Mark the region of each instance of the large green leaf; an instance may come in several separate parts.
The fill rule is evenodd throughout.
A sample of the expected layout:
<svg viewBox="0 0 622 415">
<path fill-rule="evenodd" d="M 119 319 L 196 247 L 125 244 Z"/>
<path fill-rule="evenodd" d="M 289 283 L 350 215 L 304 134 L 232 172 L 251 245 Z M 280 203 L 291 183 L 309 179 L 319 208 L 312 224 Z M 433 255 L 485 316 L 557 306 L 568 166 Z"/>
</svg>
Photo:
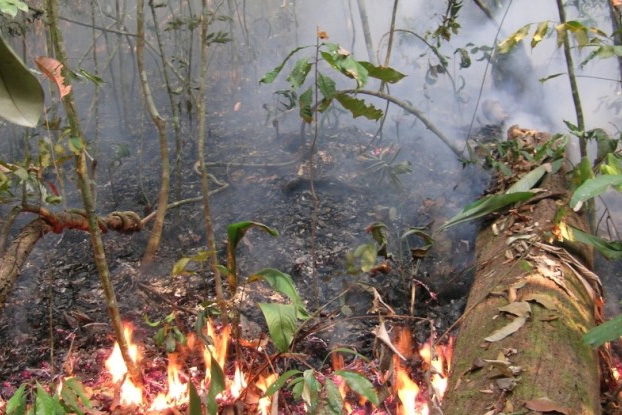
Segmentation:
<svg viewBox="0 0 622 415">
<path fill-rule="evenodd" d="M 551 171 L 551 163 L 545 163 L 529 172 L 507 190 L 505 194 L 528 191 L 534 187 L 547 172 Z"/>
<path fill-rule="evenodd" d="M 608 187 L 622 185 L 622 175 L 602 175 L 597 177 L 588 179 L 580 186 L 575 191 L 569 203 L 570 207 L 575 210 L 579 210 L 584 202 L 603 193 Z"/>
<path fill-rule="evenodd" d="M 210 355 L 211 359 L 210 370 L 210 383 L 207 395 L 207 411 L 208 415 L 216 415 L 218 411 L 218 405 L 216 401 L 216 396 L 226 388 L 226 383 L 224 374 L 223 370 L 218 363 L 214 357 Z"/>
<path fill-rule="evenodd" d="M 295 285 L 291 276 L 278 270 L 269 268 L 260 271 L 252 275 L 248 278 L 248 282 L 251 282 L 265 280 L 271 287 L 271 288 L 285 295 L 296 305 L 297 313 L 297 317 L 303 319 L 308 318 L 309 316 L 304 306 L 304 304 L 299 294 L 296 289 Z"/>
<path fill-rule="evenodd" d="M 572 226 L 567 226 L 568 234 L 564 236 L 572 241 L 575 241 L 587 244 L 596 248 L 604 256 L 608 259 L 622 259 L 622 241 L 609 241 L 588 233 L 586 233 Z"/>
<path fill-rule="evenodd" d="M 329 415 L 339 415 L 343 414 L 343 399 L 339 390 L 335 383 L 331 379 L 327 378 L 325 383 L 326 391 L 326 398 L 327 402 L 326 409 L 326 413 Z"/>
<path fill-rule="evenodd" d="M 352 371 L 342 370 L 337 370 L 334 374 L 341 376 L 345 380 L 347 385 L 355 392 L 365 397 L 371 402 L 377 406 L 379 405 L 379 399 L 375 390 L 372 384 L 368 379 L 361 375 L 357 373 Z"/>
<path fill-rule="evenodd" d="M 193 382 L 191 379 L 188 383 L 189 387 L 189 406 L 188 415 L 202 415 L 202 408 L 201 401 L 198 394 Z"/>
<path fill-rule="evenodd" d="M 266 232 L 275 237 L 279 235 L 275 229 L 271 228 L 264 224 L 252 221 L 245 221 L 236 223 L 227 226 L 227 230 L 228 240 L 227 244 L 228 276 L 228 281 L 232 293 L 234 294 L 237 287 L 237 273 L 236 256 L 235 252 L 238 244 L 249 229 L 255 227 Z"/>
<path fill-rule="evenodd" d="M 364 100 L 355 98 L 347 94 L 339 94 L 334 97 L 338 100 L 342 106 L 351 112 L 354 118 L 361 116 L 363 116 L 371 120 L 377 121 L 381 118 L 383 114 L 382 110 L 376 108 L 371 104 L 366 104 Z"/>
<path fill-rule="evenodd" d="M 287 351 L 293 339 L 297 326 L 297 310 L 295 305 L 291 304 L 263 303 L 258 303 L 266 320 L 271 338 L 279 351 L 283 353 Z"/>
<path fill-rule="evenodd" d="M 313 119 L 313 112 L 311 107 L 313 96 L 312 86 L 310 86 L 304 93 L 300 95 L 299 102 L 299 114 L 302 119 L 307 123 L 311 123 Z"/>
<path fill-rule="evenodd" d="M 310 45 L 298 47 L 292 50 L 286 57 L 281 64 L 271 71 L 267 73 L 260 79 L 259 83 L 263 83 L 268 84 L 273 82 L 281 71 L 288 60 L 297 52 L 303 49 L 312 46 Z"/>
<path fill-rule="evenodd" d="M 318 71 L 318 87 L 324 98 L 328 99 L 332 99 L 336 93 L 335 81 Z"/>
<path fill-rule="evenodd" d="M 292 70 L 287 78 L 287 80 L 290 84 L 293 90 L 300 88 L 305 81 L 308 74 L 312 67 L 311 63 L 309 63 L 309 58 L 303 58 L 296 62 Z"/>
<path fill-rule="evenodd" d="M 611 341 L 618 339 L 622 336 L 622 315 L 619 315 L 614 318 L 590 330 L 582 337 L 585 344 L 595 347 L 599 347 L 605 343 Z"/>
<path fill-rule="evenodd" d="M 277 380 L 268 387 L 266 391 L 264 396 L 270 396 L 283 387 L 291 377 L 304 373 L 299 370 L 295 370 L 290 370 L 280 375 Z"/>
<path fill-rule="evenodd" d="M 376 78 L 388 83 L 392 84 L 397 82 L 406 77 L 406 75 L 390 67 L 375 66 L 369 62 L 363 61 L 359 61 L 359 64 L 367 70 L 370 77 Z"/>
<path fill-rule="evenodd" d="M 315 377 L 313 369 L 309 369 L 304 371 L 303 377 L 304 381 L 303 384 L 302 397 L 308 407 L 307 409 L 307 413 L 313 414 L 318 406 L 319 400 L 319 394 L 321 385 Z"/>
<path fill-rule="evenodd" d="M 65 412 L 57 398 L 51 396 L 45 391 L 41 385 L 37 381 L 37 390 L 35 400 L 35 415 L 64 415 Z"/>
<path fill-rule="evenodd" d="M 368 76 L 368 72 L 362 64 L 357 61 L 346 51 L 336 44 L 328 43 L 324 44 L 328 50 L 328 52 L 320 52 L 325 61 L 332 67 L 343 74 L 353 79 L 357 82 L 357 88 L 362 88 L 367 82 Z"/>
<path fill-rule="evenodd" d="M 438 231 L 445 230 L 452 226 L 479 218 L 487 215 L 513 203 L 530 199 L 535 193 L 531 192 L 515 192 L 515 193 L 496 195 L 488 195 L 466 206 L 463 210 L 440 227 Z"/>
<path fill-rule="evenodd" d="M 36 127 L 43 112 L 44 98 L 43 90 L 38 80 L 29 70 L 0 35 L 0 117 L 4 118 L 10 122 L 27 127 Z"/>
<path fill-rule="evenodd" d="M 6 407 L 6 415 L 24 415 L 26 410 L 26 396 L 25 392 L 26 384 L 22 384 L 19 388 L 8 401 Z"/>
</svg>

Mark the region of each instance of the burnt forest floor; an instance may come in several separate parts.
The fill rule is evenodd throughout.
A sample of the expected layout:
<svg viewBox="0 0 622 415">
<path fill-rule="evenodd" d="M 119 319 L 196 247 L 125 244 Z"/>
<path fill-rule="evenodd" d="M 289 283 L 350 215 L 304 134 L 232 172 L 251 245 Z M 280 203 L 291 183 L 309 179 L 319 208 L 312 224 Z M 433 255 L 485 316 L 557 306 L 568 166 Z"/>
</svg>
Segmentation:
<svg viewBox="0 0 622 415">
<path fill-rule="evenodd" d="M 341 302 L 336 300 L 323 313 L 336 324 L 305 339 L 296 349 L 318 362 L 335 346 L 346 345 L 371 358 L 376 320 L 372 312 L 372 286 L 397 315 L 409 315 L 412 283 L 416 286 L 415 315 L 432 319 L 438 333 L 442 332 L 458 318 L 464 306 L 470 282 L 476 224 L 458 226 L 438 236 L 429 256 L 418 264 L 408 249 L 424 244 L 414 236 L 402 241 L 399 236 L 411 226 L 432 228 L 441 224 L 484 191 L 484 175 L 472 166 L 464 169 L 437 139 L 416 135 L 419 124 L 400 142 L 386 138 L 369 149 L 367 155 L 399 143 L 402 149 L 397 161 L 411 160 L 413 173 L 400 176 L 403 185 L 401 189 L 367 170 L 360 151 L 368 144 L 373 133 L 342 123 L 320 129 L 316 158 L 315 187 L 320 200 L 316 246 L 319 304 L 324 304 L 358 281 Z M 0 318 L 0 396 L 7 400 L 22 382 L 36 378 L 46 383 L 69 366 L 87 384 L 97 382 L 113 342 L 112 331 L 104 304 L 104 297 L 92 257 L 88 233 L 67 230 L 61 235 L 50 234 L 40 241 L 24 267 Z M 289 273 L 310 310 L 315 309 L 310 230 L 313 205 L 306 160 L 279 167 L 252 167 L 226 166 L 210 167 L 210 172 L 230 187 L 210 197 L 219 259 L 225 264 L 226 225 L 245 220 L 259 221 L 279 231 L 277 238 L 251 229 L 238 248 L 238 268 L 242 284 L 251 273 L 269 267 Z M 143 322 L 144 315 L 155 321 L 177 310 L 177 324 L 191 332 L 196 315 L 178 310 L 188 309 L 198 313 L 202 301 L 215 299 L 213 275 L 205 266 L 193 265 L 194 275 L 170 275 L 175 261 L 206 249 L 205 227 L 201 203 L 189 203 L 167 213 L 162 241 L 154 264 L 146 273 L 139 270 L 149 228 L 131 236 L 110 232 L 104 235 L 105 249 L 122 316 L 135 325 L 135 340 L 144 345 L 146 357 L 165 356 L 153 343 L 154 329 Z M 208 162 L 279 163 L 297 158 L 299 134 L 297 120 L 277 138 L 274 129 L 252 120 L 251 114 L 230 112 L 209 114 Z M 150 210 L 144 195 L 155 203 L 160 178 L 157 145 L 147 129 L 144 152 L 134 151 L 119 163 L 101 156 L 98 180 L 98 210 L 101 215 L 117 210 L 132 210 L 142 215 Z M 389 251 L 393 254 L 388 273 L 349 275 L 345 272 L 345 253 L 373 240 L 365 227 L 379 221 L 389 226 Z M 266 285 L 247 286 L 240 306 L 245 334 L 251 337 L 267 330 L 256 301 L 279 299 Z M 182 171 L 182 199 L 200 196 L 200 178 L 192 168 L 196 160 L 195 142 L 186 138 Z M 396 320 L 413 328 L 415 339 L 423 343 L 429 335 L 429 325 L 414 325 L 410 319 Z M 130 131 L 130 142 L 139 143 L 140 134 Z M 79 208 L 79 198 L 74 193 L 67 198 Z M 101 148 L 118 143 L 111 137 Z M 54 369 L 50 365 L 52 341 Z M 344 310 L 353 318 L 344 321 Z M 139 179 L 142 162 L 143 186 Z M 174 200 L 174 179 L 170 200 Z"/>
</svg>

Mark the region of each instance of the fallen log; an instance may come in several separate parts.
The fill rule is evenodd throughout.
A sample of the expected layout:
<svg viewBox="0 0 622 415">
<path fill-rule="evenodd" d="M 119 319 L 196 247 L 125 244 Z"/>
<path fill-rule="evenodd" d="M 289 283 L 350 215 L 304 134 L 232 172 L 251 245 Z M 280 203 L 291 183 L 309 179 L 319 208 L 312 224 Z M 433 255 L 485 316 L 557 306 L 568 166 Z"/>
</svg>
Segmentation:
<svg viewBox="0 0 622 415">
<path fill-rule="evenodd" d="M 442 406 L 445 415 L 520 413 L 600 414 L 598 357 L 596 351 L 583 343 L 582 336 L 599 321 L 602 290 L 597 276 L 591 272 L 593 253 L 590 248 L 558 241 L 559 229 L 565 223 L 586 231 L 588 227 L 584 218 L 569 209 L 559 210 L 567 205 L 568 193 L 564 167 L 557 172 L 547 174 L 540 186 L 545 190 L 531 200 L 500 215 L 479 232 L 476 242 L 476 273 L 457 337 L 449 384 Z M 508 134 L 510 140 L 522 140 L 519 147 L 533 152 L 549 137 L 513 127 Z M 530 171 L 526 159 L 516 159 L 509 165 L 514 170 Z M 504 180 L 498 184 L 501 193 L 514 182 Z"/>
</svg>

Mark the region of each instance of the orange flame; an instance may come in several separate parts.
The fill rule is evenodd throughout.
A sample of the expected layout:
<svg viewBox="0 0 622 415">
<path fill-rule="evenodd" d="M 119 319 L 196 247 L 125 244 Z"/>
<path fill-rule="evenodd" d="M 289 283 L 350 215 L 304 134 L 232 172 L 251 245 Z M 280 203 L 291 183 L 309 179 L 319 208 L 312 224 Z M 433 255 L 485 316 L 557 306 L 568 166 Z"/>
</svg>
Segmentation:
<svg viewBox="0 0 622 415">
<path fill-rule="evenodd" d="M 129 378 L 126 377 L 127 372 L 127 368 L 123 359 L 118 342 L 115 342 L 112 353 L 105 362 L 105 367 L 111 375 L 113 383 L 117 383 L 123 381 L 120 391 L 120 403 L 127 406 L 138 405 L 142 404 L 142 389 L 134 385 Z M 130 324 L 124 323 L 124 336 L 127 343 L 131 360 L 136 364 L 140 359 L 140 353 L 137 345 L 132 342 L 133 327 Z"/>
<path fill-rule="evenodd" d="M 260 375 L 256 383 L 257 388 L 264 393 L 267 391 L 268 387 L 278 379 L 278 375 L 274 373 L 267 376 Z M 271 413 L 270 409 L 272 401 L 273 395 L 272 396 L 260 398 L 258 401 L 258 412 L 262 415 L 268 415 Z"/>
<path fill-rule="evenodd" d="M 167 394 L 161 393 L 157 396 L 150 406 L 149 410 L 154 411 L 162 410 L 184 404 L 189 401 L 187 383 L 183 383 L 180 378 L 181 363 L 179 363 L 178 356 L 175 352 L 168 355 L 168 361 L 167 376 L 168 390 Z"/>
<path fill-rule="evenodd" d="M 230 395 L 234 398 L 238 398 L 241 394 L 241 393 L 247 385 L 244 375 L 236 362 L 235 368 L 234 377 L 229 386 Z"/>
<path fill-rule="evenodd" d="M 429 342 L 425 343 L 419 351 L 420 356 L 425 364 L 426 368 L 432 370 L 431 383 L 435 394 L 439 400 L 442 400 L 448 385 L 448 376 L 451 365 L 451 361 L 453 350 L 453 338 L 452 337 L 447 345 L 436 345 L 434 349 L 434 356 L 432 356 L 431 346 Z"/>
<path fill-rule="evenodd" d="M 227 351 L 230 339 L 231 327 L 227 325 L 222 328 L 219 334 L 217 332 L 211 320 L 208 320 L 208 324 L 206 326 L 206 334 L 213 340 L 213 345 L 205 346 L 203 348 L 203 356 L 206 368 L 205 379 L 205 384 L 209 383 L 211 376 L 211 357 L 213 356 L 218 363 L 220 367 L 224 370 L 227 355 Z"/>
</svg>

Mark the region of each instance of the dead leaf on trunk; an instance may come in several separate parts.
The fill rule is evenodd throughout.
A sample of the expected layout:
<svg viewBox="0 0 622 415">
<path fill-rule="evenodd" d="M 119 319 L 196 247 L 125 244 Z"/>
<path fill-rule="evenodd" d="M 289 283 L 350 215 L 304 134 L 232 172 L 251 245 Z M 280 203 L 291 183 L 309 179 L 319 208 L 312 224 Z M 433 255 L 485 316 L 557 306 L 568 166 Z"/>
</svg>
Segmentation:
<svg viewBox="0 0 622 415">
<path fill-rule="evenodd" d="M 524 296 L 521 300 L 530 302 L 532 301 L 537 303 L 543 307 L 550 311 L 557 311 L 558 309 L 554 299 L 547 295 L 535 293 L 531 293 Z"/>
<path fill-rule="evenodd" d="M 531 312 L 531 307 L 528 302 L 524 301 L 519 302 L 513 302 L 505 306 L 499 307 L 499 311 L 507 313 L 512 314 L 518 317 L 528 318 Z"/>
<path fill-rule="evenodd" d="M 525 406 L 529 409 L 535 411 L 541 412 L 545 412 L 558 413 L 567 415 L 571 414 L 569 409 L 553 401 L 547 397 L 542 397 L 536 399 L 525 402 Z"/>
<path fill-rule="evenodd" d="M 516 317 L 513 321 L 508 324 L 500 329 L 496 331 L 491 335 L 484 339 L 488 342 L 495 342 L 503 339 L 516 332 L 523 326 L 526 321 L 526 317 Z"/>
<path fill-rule="evenodd" d="M 62 98 L 71 92 L 71 86 L 65 85 L 65 80 L 61 72 L 63 67 L 61 63 L 55 59 L 43 56 L 40 56 L 35 59 L 36 64 L 46 77 L 56 83 L 61 99 Z"/>
</svg>

